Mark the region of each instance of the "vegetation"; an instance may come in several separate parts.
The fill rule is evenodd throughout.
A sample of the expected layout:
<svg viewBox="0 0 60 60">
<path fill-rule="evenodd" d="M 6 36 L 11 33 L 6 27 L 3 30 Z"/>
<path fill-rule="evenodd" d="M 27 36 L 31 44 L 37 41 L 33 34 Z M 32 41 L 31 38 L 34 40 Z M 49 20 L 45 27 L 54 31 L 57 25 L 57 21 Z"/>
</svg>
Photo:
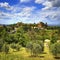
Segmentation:
<svg viewBox="0 0 60 60">
<path fill-rule="evenodd" d="M 28 53 L 28 56 L 37 57 L 41 55 L 43 55 L 44 51 L 44 47 L 45 39 L 49 39 L 51 41 L 50 45 L 50 49 L 52 53 L 52 54 L 57 55 L 59 52 L 60 54 L 60 48 L 59 50 L 60 46 L 60 43 L 56 42 L 59 40 L 60 40 L 60 27 L 58 26 L 48 26 L 46 22 L 46 24 L 42 22 L 41 22 L 37 24 L 33 23 L 35 24 L 25 24 L 21 22 L 20 23 L 9 25 L 1 25 L 0 28 L 0 56 L 2 53 L 3 57 L 5 53 L 7 58 L 8 57 L 14 55 L 16 52 L 16 55 L 21 58 L 21 56 L 20 52 L 21 54 L 21 50 L 23 50 L 23 48 L 27 55 Z M 18 60 L 16 59 L 10 58 L 12 59 L 7 59 L 10 60 Z M 30 60 L 28 58 L 25 60 Z M 9 54 L 10 52 L 11 54 L 12 55 Z M 20 54 L 20 56 L 18 56 L 19 54 Z M 33 60 L 33 59 L 34 58 L 30 59 Z M 1 59 L 3 60 L 2 57 Z M 25 59 L 20 59 L 23 60 Z M 22 57 L 24 57 L 23 55 Z"/>
<path fill-rule="evenodd" d="M 19 44 L 12 43 L 11 46 L 11 47 L 13 50 L 14 52 L 14 50 L 19 51 L 21 47 Z"/>
<path fill-rule="evenodd" d="M 31 52 L 31 56 L 39 56 L 37 55 L 43 53 L 44 49 L 43 46 L 44 48 L 44 44 L 40 42 L 40 43 L 35 42 L 33 43 L 34 42 L 29 42 L 26 47 L 28 51 L 29 50 Z"/>
<path fill-rule="evenodd" d="M 2 48 L 2 51 L 6 53 L 7 55 L 9 51 L 9 45 L 5 43 Z"/>
<path fill-rule="evenodd" d="M 59 57 L 60 55 L 60 42 L 59 42 L 52 44 L 50 48 L 51 48 L 51 52 L 52 52 L 54 56 Z"/>
</svg>

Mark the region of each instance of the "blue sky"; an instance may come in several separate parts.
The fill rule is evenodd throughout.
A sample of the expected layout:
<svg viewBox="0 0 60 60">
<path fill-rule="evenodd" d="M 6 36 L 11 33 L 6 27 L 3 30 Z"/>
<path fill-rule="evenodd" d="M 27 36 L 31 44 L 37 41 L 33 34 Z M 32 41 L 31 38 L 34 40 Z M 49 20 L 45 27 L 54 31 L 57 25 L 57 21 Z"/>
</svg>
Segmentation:
<svg viewBox="0 0 60 60">
<path fill-rule="evenodd" d="M 37 23 L 42 21 L 42 22 L 46 23 L 47 21 L 48 24 L 55 25 L 60 25 L 60 0 L 0 0 L 0 24 L 11 24 L 19 22 L 28 23 Z"/>
</svg>

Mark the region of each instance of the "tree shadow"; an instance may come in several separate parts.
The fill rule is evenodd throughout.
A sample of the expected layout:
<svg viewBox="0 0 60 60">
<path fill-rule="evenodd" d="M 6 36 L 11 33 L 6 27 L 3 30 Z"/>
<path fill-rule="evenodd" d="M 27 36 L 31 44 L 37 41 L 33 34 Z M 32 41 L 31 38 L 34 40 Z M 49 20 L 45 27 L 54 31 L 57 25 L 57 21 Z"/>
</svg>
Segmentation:
<svg viewBox="0 0 60 60">
<path fill-rule="evenodd" d="M 32 55 L 28 57 L 36 58 L 34 57 L 44 58 L 46 56 L 38 56 Z"/>
<path fill-rule="evenodd" d="M 59 59 L 60 60 L 60 57 L 54 57 L 55 59 Z"/>
</svg>

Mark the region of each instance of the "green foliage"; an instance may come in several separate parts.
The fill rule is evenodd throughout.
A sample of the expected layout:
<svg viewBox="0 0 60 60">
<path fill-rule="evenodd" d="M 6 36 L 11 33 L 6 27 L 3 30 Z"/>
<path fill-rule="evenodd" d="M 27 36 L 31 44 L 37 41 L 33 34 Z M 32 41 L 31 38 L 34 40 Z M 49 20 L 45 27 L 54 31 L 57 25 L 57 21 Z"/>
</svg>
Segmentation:
<svg viewBox="0 0 60 60">
<path fill-rule="evenodd" d="M 34 56 L 38 56 L 37 55 L 42 53 L 43 51 L 42 50 L 42 46 L 40 44 L 34 43 L 33 46 L 33 52 Z"/>
<path fill-rule="evenodd" d="M 14 52 L 14 50 L 19 51 L 21 47 L 21 45 L 13 43 L 12 42 L 11 47 L 13 50 Z"/>
<path fill-rule="evenodd" d="M 2 51 L 6 53 L 6 55 L 9 51 L 9 45 L 6 43 L 5 43 L 2 48 Z"/>
<path fill-rule="evenodd" d="M 55 27 L 47 26 L 47 22 L 45 25 L 43 22 L 40 22 L 41 26 L 42 27 L 39 27 L 40 25 L 38 27 L 38 24 L 33 23 L 35 24 L 26 24 L 22 23 L 14 24 L 6 26 L 5 25 L 2 27 L 0 27 L 0 50 L 1 52 L 3 47 L 3 50 L 7 53 L 9 50 L 10 49 L 6 47 L 9 47 L 6 45 L 9 44 L 11 44 L 11 48 L 16 51 L 19 51 L 22 45 L 22 47 L 27 47 L 27 51 L 28 49 L 31 53 L 31 55 L 38 55 L 38 54 L 43 52 L 44 50 L 44 40 L 46 39 L 50 39 L 51 41 L 51 45 L 53 42 L 53 44 L 57 43 L 55 42 L 60 39 L 60 27 Z M 55 47 L 53 47 L 53 51 L 55 49 L 56 51 Z M 7 44 L 6 43 L 4 42 L 7 42 Z M 41 29 L 42 28 L 44 29 Z"/>
<path fill-rule="evenodd" d="M 58 56 L 56 55 L 60 54 L 60 42 L 58 42 L 53 44 L 50 46 L 51 52 L 54 54 L 52 55 Z"/>
<path fill-rule="evenodd" d="M 15 48 L 16 50 L 16 45 L 17 44 L 13 43 L 12 42 L 11 47 L 13 50 L 13 52 Z"/>
<path fill-rule="evenodd" d="M 21 45 L 17 44 L 16 45 L 16 50 L 19 51 L 21 47 Z"/>
<path fill-rule="evenodd" d="M 53 43 L 57 42 L 58 39 L 58 35 L 54 29 L 51 33 L 51 38 L 50 36 L 51 43 Z"/>
<path fill-rule="evenodd" d="M 26 45 L 27 51 L 28 49 L 31 53 L 31 55 L 38 56 L 39 53 L 40 55 L 43 51 L 43 44 L 37 43 L 33 42 L 35 43 L 32 42 L 27 43 L 27 47 Z"/>
<path fill-rule="evenodd" d="M 26 44 L 26 48 L 28 48 L 26 50 L 31 52 L 31 55 L 33 55 L 33 50 L 32 52 L 33 48 L 33 44 L 34 43 L 30 42 Z"/>
<path fill-rule="evenodd" d="M 0 39 L 0 53 L 2 50 L 3 44 L 4 44 L 2 39 Z"/>
<path fill-rule="evenodd" d="M 39 41 L 38 39 L 37 44 L 39 44 L 41 47 L 42 51 L 44 51 L 44 42 L 43 41 Z"/>
<path fill-rule="evenodd" d="M 21 26 L 18 30 L 17 28 L 17 32 L 15 34 L 15 38 L 18 42 L 18 43 L 24 47 L 26 46 L 26 43 L 27 41 L 26 42 L 27 38 L 26 40 L 27 35 L 26 37 L 24 31 L 22 27 Z"/>
</svg>

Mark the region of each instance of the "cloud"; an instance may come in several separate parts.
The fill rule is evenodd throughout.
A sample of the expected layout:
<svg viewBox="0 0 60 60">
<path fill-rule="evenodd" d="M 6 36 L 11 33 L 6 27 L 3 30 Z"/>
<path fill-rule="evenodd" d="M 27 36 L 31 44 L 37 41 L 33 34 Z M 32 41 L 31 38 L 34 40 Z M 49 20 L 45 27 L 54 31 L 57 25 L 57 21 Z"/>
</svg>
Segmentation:
<svg viewBox="0 0 60 60">
<path fill-rule="evenodd" d="M 30 0 L 20 0 L 21 3 L 25 2 L 24 3 L 32 1 Z"/>
<path fill-rule="evenodd" d="M 47 1 L 51 2 L 53 7 L 60 7 L 60 0 L 49 0 Z"/>
<path fill-rule="evenodd" d="M 0 3 L 0 7 L 6 8 L 8 10 L 12 10 L 14 8 L 10 6 L 9 3 L 5 2 L 4 3 Z"/>
<path fill-rule="evenodd" d="M 46 7 L 41 10 L 45 10 L 56 7 L 60 7 L 60 0 L 35 0 L 35 3 L 41 4 L 45 6 Z"/>
<path fill-rule="evenodd" d="M 25 7 L 27 6 L 21 8 L 20 6 L 21 10 L 21 11 L 17 13 L 18 12 L 10 13 L 0 12 L 0 21 L 2 21 L 2 20 L 7 22 L 8 23 L 12 22 L 11 23 L 21 22 L 28 23 L 34 23 L 35 22 L 36 23 L 40 21 L 47 22 L 48 21 L 50 23 L 54 23 L 52 22 L 59 21 L 60 21 L 59 18 L 60 20 L 60 9 L 59 7 L 56 11 L 52 10 L 36 10 L 35 12 L 36 7 L 32 6 L 33 7 Z M 11 21 L 9 22 L 7 21 Z M 12 10 L 12 12 L 13 12 L 13 11 Z M 60 22 L 58 22 L 58 23 L 59 23 Z"/>
<path fill-rule="evenodd" d="M 48 1 L 47 1 L 42 4 L 45 6 L 42 10 L 46 10 L 52 8 L 52 3 Z"/>
<path fill-rule="evenodd" d="M 59 21 L 60 19 L 60 13 L 58 12 L 53 14 L 52 14 L 48 16 L 49 19 L 53 21 L 54 20 Z"/>
<path fill-rule="evenodd" d="M 60 0 L 56 0 L 54 1 L 54 0 L 50 2 L 52 2 L 52 6 L 55 7 L 60 7 Z"/>
<path fill-rule="evenodd" d="M 55 6 L 56 5 L 56 3 L 52 3 L 55 2 L 55 0 L 35 0 L 35 3 L 44 5 L 45 7 L 40 9 L 37 9 L 38 7 L 35 6 L 23 6 L 18 4 L 18 5 L 11 6 L 9 5 L 10 4 L 5 2 L 5 3 L 3 3 L 2 4 L 0 3 L 0 7 L 6 8 L 7 9 L 7 12 L 3 12 L 4 11 L 0 12 L 0 24 L 2 20 L 7 22 L 7 23 L 10 23 L 10 22 L 13 23 L 14 22 L 16 23 L 16 22 L 26 22 L 26 23 L 34 23 L 34 22 L 36 23 L 40 21 L 43 21 L 43 22 L 49 22 L 51 24 L 51 23 L 55 23 L 57 21 L 57 23 L 60 23 L 60 7 L 59 6 Z M 10 12 L 8 12 L 8 9 L 10 9 L 12 7 L 14 8 Z M 25 0 L 25 3 L 27 0 Z M 31 0 L 30 0 L 31 1 Z M 57 0 L 56 1 L 57 1 Z M 9 7 L 9 8 L 8 7 Z M 9 21 L 9 22 L 8 22 Z"/>
<path fill-rule="evenodd" d="M 24 12 L 30 12 L 34 10 L 36 8 L 33 6 L 31 7 L 26 7 L 22 9 Z"/>
<path fill-rule="evenodd" d="M 9 13 L 1 12 L 0 13 L 0 20 L 3 19 L 3 20 L 8 19 L 10 19 L 14 16 Z"/>
<path fill-rule="evenodd" d="M 40 4 L 44 2 L 44 0 L 35 0 L 35 4 L 36 3 Z"/>
<path fill-rule="evenodd" d="M 20 16 L 27 17 L 25 16 L 30 16 L 30 15 L 35 9 L 35 7 L 34 6 L 30 7 L 28 7 L 24 6 L 24 7 L 17 8 L 12 11 L 13 15 L 14 13 L 16 17 L 16 15 L 22 17 Z M 18 12 L 18 13 L 17 14 L 17 12 Z"/>
<path fill-rule="evenodd" d="M 17 22 L 22 21 L 23 22 L 28 21 L 28 18 L 30 21 L 30 15 L 31 17 L 33 10 L 34 12 L 35 7 L 33 6 L 31 7 L 21 7 L 21 11 L 17 13 L 18 12 L 14 12 L 13 10 L 11 11 L 15 13 L 13 13 L 9 12 L 11 13 L 0 12 L 0 22 L 2 20 L 7 21 L 11 20 L 12 22 L 14 19 L 14 23 L 15 22 L 19 21 Z M 16 11 L 17 11 L 17 10 L 16 9 Z"/>
<path fill-rule="evenodd" d="M 3 7 L 9 7 L 9 5 L 6 1 L 5 3 L 0 3 L 0 6 Z"/>
</svg>

